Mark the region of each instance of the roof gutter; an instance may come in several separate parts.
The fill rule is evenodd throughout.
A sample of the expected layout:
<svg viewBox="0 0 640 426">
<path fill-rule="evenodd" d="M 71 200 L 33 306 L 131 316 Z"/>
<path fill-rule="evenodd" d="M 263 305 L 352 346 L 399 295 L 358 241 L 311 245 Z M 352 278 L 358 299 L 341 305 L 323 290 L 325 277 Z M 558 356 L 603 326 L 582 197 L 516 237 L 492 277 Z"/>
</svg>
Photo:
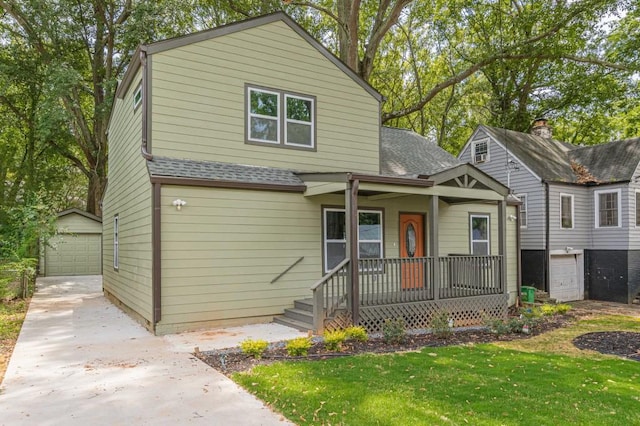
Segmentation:
<svg viewBox="0 0 640 426">
<path fill-rule="evenodd" d="M 153 155 L 148 151 L 149 105 L 150 107 L 149 98 L 149 85 L 150 87 L 149 78 L 149 70 L 147 62 L 147 53 L 145 47 L 141 47 L 139 56 L 142 67 L 142 131 L 141 154 L 146 160 L 151 161 L 153 160 Z"/>
</svg>

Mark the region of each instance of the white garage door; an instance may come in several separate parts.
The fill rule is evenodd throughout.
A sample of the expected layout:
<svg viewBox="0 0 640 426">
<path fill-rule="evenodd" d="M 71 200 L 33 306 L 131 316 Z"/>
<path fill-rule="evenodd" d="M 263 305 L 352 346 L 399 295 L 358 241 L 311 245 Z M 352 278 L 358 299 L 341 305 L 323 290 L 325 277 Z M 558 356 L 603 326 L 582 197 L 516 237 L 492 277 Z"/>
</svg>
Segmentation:
<svg viewBox="0 0 640 426">
<path fill-rule="evenodd" d="M 550 281 L 549 292 L 550 297 L 555 299 L 560 302 L 580 300 L 584 297 L 581 285 L 582 280 L 579 279 L 578 272 L 579 270 L 576 255 L 571 254 L 569 255 L 557 255 L 551 256 L 550 265 Z"/>
<path fill-rule="evenodd" d="M 49 241 L 52 247 L 46 246 L 45 274 L 49 276 L 72 275 L 98 275 L 102 273 L 101 268 L 101 234 L 65 234 L 56 236 Z"/>
</svg>

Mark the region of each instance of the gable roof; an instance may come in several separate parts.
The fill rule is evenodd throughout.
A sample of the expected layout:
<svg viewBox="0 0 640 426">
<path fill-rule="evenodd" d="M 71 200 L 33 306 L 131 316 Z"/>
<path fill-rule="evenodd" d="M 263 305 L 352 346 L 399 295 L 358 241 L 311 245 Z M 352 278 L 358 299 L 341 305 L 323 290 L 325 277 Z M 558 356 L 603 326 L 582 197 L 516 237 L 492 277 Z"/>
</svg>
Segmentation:
<svg viewBox="0 0 640 426">
<path fill-rule="evenodd" d="M 531 134 L 481 125 L 478 129 L 482 130 L 504 146 L 509 151 L 535 173 L 544 181 L 583 184 L 612 183 L 630 181 L 640 161 L 640 138 L 617 141 L 591 146 L 577 146 L 555 140 L 547 139 Z M 575 165 L 582 171 L 574 170 Z M 585 181 L 585 173 L 588 177 Z"/>
<path fill-rule="evenodd" d="M 116 97 L 122 97 L 129 87 L 135 74 L 141 65 L 139 56 L 140 51 L 153 54 L 226 35 L 279 21 L 284 23 L 306 41 L 321 54 L 341 70 L 379 102 L 383 100 L 382 95 L 313 37 L 288 15 L 284 12 L 280 11 L 252 18 L 193 33 L 186 35 L 163 40 L 139 46 L 134 53 L 130 64 L 124 75 L 116 93 Z"/>
<path fill-rule="evenodd" d="M 71 208 L 60 212 L 56 215 L 59 217 L 62 217 L 73 214 L 77 214 L 84 217 L 100 223 L 102 223 L 102 219 L 100 217 L 79 209 L 75 208 Z"/>
<path fill-rule="evenodd" d="M 430 175 L 463 164 L 460 160 L 438 146 L 435 142 L 409 130 L 387 127 L 381 127 L 381 143 L 380 152 L 381 174 L 391 176 L 407 176 Z"/>
</svg>

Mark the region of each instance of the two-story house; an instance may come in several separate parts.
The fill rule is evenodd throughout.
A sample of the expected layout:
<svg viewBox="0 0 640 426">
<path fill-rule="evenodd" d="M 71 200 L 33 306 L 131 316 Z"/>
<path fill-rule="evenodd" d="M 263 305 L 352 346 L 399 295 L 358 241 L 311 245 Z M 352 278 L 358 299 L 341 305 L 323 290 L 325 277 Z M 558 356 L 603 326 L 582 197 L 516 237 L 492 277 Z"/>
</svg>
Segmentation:
<svg viewBox="0 0 640 426">
<path fill-rule="evenodd" d="M 594 146 L 577 146 L 554 140 L 546 119 L 535 120 L 530 134 L 485 126 L 478 127 L 459 155 L 459 159 L 470 162 L 510 188 L 523 202 L 520 212 L 522 275 L 522 285 L 531 285 L 549 292 L 551 297 L 561 301 L 568 301 L 586 298 L 631 303 L 640 290 L 640 175 L 640 139 L 622 140 Z"/>
<path fill-rule="evenodd" d="M 118 88 L 109 128 L 109 182 L 103 202 L 104 294 L 158 335 L 208 326 L 268 321 L 286 311 L 296 326 L 319 331 L 353 321 L 373 331 L 379 330 L 385 318 L 403 317 L 409 327 L 427 327 L 432 316 L 446 311 L 457 324 L 479 323 L 486 317 L 502 317 L 517 295 L 517 206 L 510 204 L 506 187 L 472 166 L 461 163 L 415 133 L 380 127 L 381 96 L 285 14 L 278 13 L 139 47 Z"/>
</svg>

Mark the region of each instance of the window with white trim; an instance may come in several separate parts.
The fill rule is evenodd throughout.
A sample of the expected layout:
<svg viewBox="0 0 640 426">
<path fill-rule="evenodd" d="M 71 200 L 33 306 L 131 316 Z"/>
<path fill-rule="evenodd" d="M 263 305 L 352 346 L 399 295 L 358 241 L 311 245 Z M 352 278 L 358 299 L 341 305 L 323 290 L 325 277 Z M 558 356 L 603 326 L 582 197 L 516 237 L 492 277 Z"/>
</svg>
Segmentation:
<svg viewBox="0 0 640 426">
<path fill-rule="evenodd" d="M 574 196 L 570 194 L 560 194 L 560 224 L 562 229 L 574 229 Z"/>
<path fill-rule="evenodd" d="M 640 191 L 636 191 L 635 194 L 635 210 L 636 210 L 635 214 L 636 220 L 635 218 L 636 223 L 636 227 L 640 227 Z"/>
<path fill-rule="evenodd" d="M 594 192 L 595 202 L 595 228 L 608 227 L 621 227 L 621 216 L 620 212 L 621 200 L 621 189 L 615 189 L 613 190 L 600 190 Z"/>
<path fill-rule="evenodd" d="M 471 254 L 478 255 L 490 255 L 490 248 L 489 215 L 478 215 L 472 214 L 470 217 L 470 238 Z"/>
<path fill-rule="evenodd" d="M 520 215 L 519 220 L 521 229 L 522 228 L 527 228 L 528 219 L 527 212 L 527 194 L 516 194 L 516 196 L 520 199 L 522 203 L 520 207 Z"/>
<path fill-rule="evenodd" d="M 113 265 L 114 269 L 119 269 L 119 216 L 115 214 L 114 218 L 113 229 Z"/>
<path fill-rule="evenodd" d="M 278 90 L 259 88 L 247 86 L 247 138 L 249 142 L 265 143 L 289 147 L 315 149 L 315 97 L 300 95 Z"/>
<path fill-rule="evenodd" d="M 142 99 L 142 84 L 140 83 L 137 87 L 133 95 L 133 106 L 134 112 L 141 105 Z"/>
<path fill-rule="evenodd" d="M 323 208 L 324 233 L 323 237 L 324 253 L 324 271 L 328 272 L 346 258 L 346 223 L 345 210 L 337 208 Z M 382 258 L 383 254 L 383 238 L 382 211 L 376 210 L 358 210 L 358 257 L 362 259 L 369 258 Z"/>
<path fill-rule="evenodd" d="M 473 163 L 481 163 L 488 162 L 489 158 L 488 139 L 481 140 L 472 142 L 472 155 Z"/>
</svg>

